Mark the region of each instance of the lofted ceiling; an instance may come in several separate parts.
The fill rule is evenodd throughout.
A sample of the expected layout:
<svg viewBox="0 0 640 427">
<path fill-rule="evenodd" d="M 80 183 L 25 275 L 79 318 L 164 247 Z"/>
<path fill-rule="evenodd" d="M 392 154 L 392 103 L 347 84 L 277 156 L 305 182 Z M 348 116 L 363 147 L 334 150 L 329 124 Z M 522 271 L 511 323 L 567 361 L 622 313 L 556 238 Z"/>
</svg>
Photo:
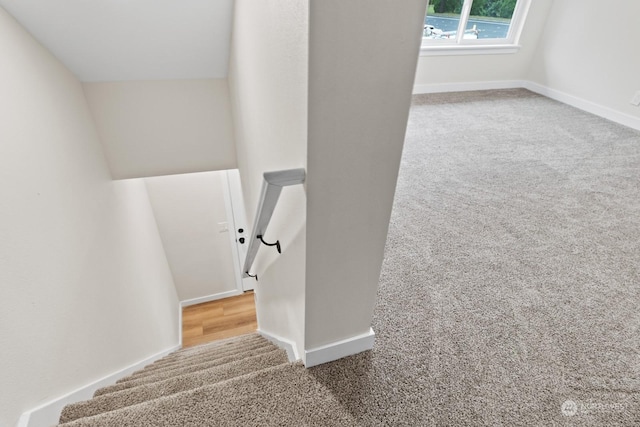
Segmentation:
<svg viewBox="0 0 640 427">
<path fill-rule="evenodd" d="M 0 0 L 0 5 L 19 21 L 33 36 L 60 60 L 81 80 L 86 82 L 107 81 L 176 79 L 221 78 L 227 77 L 228 61 L 232 24 L 233 0 Z"/>
</svg>

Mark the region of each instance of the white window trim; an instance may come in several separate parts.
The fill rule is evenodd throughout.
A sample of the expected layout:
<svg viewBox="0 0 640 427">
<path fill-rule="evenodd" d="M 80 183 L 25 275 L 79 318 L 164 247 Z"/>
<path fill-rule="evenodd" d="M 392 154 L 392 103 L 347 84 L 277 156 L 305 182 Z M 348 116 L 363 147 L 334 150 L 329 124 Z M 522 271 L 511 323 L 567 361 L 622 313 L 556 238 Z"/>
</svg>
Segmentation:
<svg viewBox="0 0 640 427">
<path fill-rule="evenodd" d="M 513 14 L 509 31 L 507 38 L 501 39 L 465 39 L 460 31 L 456 40 L 432 40 L 423 38 L 420 53 L 421 56 L 464 55 L 510 54 L 517 53 L 520 48 L 519 41 L 529 9 L 531 4 L 531 0 L 519 0 Z M 462 28 L 465 28 L 469 18 L 469 13 L 471 6 L 471 0 L 464 0 L 460 18 Z"/>
</svg>

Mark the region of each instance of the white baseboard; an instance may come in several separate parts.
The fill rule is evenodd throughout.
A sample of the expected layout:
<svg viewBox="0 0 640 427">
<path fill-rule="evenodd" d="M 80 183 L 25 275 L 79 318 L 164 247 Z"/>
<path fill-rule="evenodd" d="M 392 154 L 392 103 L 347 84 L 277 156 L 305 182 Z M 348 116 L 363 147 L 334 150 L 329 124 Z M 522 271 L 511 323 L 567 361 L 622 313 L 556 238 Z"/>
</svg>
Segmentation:
<svg viewBox="0 0 640 427">
<path fill-rule="evenodd" d="M 413 94 L 420 94 L 453 92 L 502 89 L 523 88 L 595 115 L 599 116 L 617 123 L 640 131 L 640 118 L 635 117 L 584 99 L 548 87 L 528 80 L 507 80 L 505 81 L 469 82 L 453 83 L 431 84 L 420 84 L 414 85 Z"/>
<path fill-rule="evenodd" d="M 374 331 L 370 327 L 369 332 L 343 340 L 309 350 L 305 350 L 305 354 L 304 365 L 308 368 L 362 352 L 373 348 L 375 337 Z"/>
<path fill-rule="evenodd" d="M 635 117 L 615 110 L 611 108 L 559 91 L 530 81 L 524 81 L 522 87 L 539 94 L 590 113 L 634 129 L 640 131 L 640 118 Z"/>
<path fill-rule="evenodd" d="M 225 298 L 236 296 L 243 294 L 243 292 L 237 289 L 232 290 L 224 292 L 197 298 L 181 301 L 180 304 L 181 307 L 185 307 L 212 301 Z"/>
<path fill-rule="evenodd" d="M 178 331 L 178 343 L 180 347 L 182 347 L 183 341 L 182 325 L 183 323 L 183 308 L 181 304 L 178 304 L 178 325 L 177 323 Z"/>
<path fill-rule="evenodd" d="M 300 360 L 299 353 L 296 344 L 292 341 L 288 339 L 266 332 L 262 330 L 258 329 L 257 332 L 262 336 L 277 346 L 281 348 L 286 350 L 289 361 L 292 362 Z"/>
<path fill-rule="evenodd" d="M 66 405 L 77 402 L 90 399 L 93 397 L 94 392 L 100 388 L 113 384 L 118 380 L 133 373 L 138 370 L 180 348 L 178 345 L 164 350 L 136 363 L 64 395 L 23 413 L 18 422 L 17 427 L 47 427 L 58 424 L 60 415 L 62 410 Z"/>
<path fill-rule="evenodd" d="M 414 85 L 413 94 L 443 93 L 444 92 L 460 92 L 467 91 L 488 90 L 522 88 L 523 86 L 523 81 L 519 80 L 514 80 L 512 81 L 497 81 L 475 82 L 446 83 L 440 84 L 422 84 Z"/>
</svg>

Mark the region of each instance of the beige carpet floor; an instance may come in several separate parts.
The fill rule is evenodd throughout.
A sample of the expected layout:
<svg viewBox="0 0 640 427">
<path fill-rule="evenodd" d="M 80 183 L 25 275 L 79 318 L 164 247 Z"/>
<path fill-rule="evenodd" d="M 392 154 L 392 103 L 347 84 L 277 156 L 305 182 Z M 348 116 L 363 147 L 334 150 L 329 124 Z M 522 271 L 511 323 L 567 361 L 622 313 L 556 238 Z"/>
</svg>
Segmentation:
<svg viewBox="0 0 640 427">
<path fill-rule="evenodd" d="M 463 425 L 546 426 L 555 425 L 632 426 L 640 423 L 640 133 L 523 90 L 416 96 L 412 109 L 390 228 L 373 327 L 378 335 L 374 352 L 312 371 L 364 425 Z"/>
<path fill-rule="evenodd" d="M 86 403 L 65 410 L 62 420 L 69 426 L 276 426 L 640 426 L 640 133 L 523 90 L 423 95 L 414 98 L 380 283 L 373 325 L 377 335 L 375 350 L 307 370 L 282 360 L 285 355 L 254 335 L 228 342 L 237 348 L 209 357 L 206 352 L 182 353 L 101 393 L 96 404 Z M 136 387 L 151 401 L 130 395 Z M 89 408 L 90 417 L 71 422 Z"/>
</svg>

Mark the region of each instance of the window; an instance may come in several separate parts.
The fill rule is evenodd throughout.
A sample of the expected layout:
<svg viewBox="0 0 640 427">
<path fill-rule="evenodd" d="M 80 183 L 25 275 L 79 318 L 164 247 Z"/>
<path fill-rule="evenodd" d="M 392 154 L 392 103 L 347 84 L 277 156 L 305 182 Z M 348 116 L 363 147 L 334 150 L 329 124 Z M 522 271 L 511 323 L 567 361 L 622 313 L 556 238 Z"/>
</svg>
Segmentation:
<svg viewBox="0 0 640 427">
<path fill-rule="evenodd" d="M 453 54 L 515 53 L 519 48 L 518 41 L 531 0 L 430 0 L 425 17 L 422 50 L 422 55 Z"/>
</svg>

